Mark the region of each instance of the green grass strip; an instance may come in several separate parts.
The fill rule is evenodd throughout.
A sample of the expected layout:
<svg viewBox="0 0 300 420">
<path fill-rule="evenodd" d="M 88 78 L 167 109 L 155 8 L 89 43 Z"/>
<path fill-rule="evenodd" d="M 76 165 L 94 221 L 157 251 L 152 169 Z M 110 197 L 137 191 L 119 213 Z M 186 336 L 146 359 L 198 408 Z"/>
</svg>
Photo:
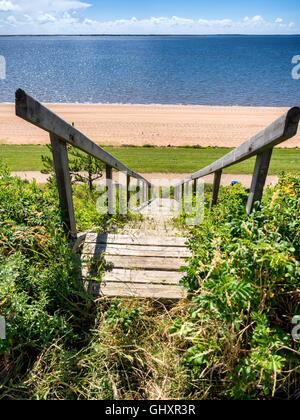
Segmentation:
<svg viewBox="0 0 300 420">
<path fill-rule="evenodd" d="M 103 146 L 106 150 L 133 170 L 142 173 L 150 173 L 154 172 L 169 173 L 192 173 L 208 165 L 233 150 L 229 148 L 216 148 L 170 147 L 123 147 Z M 45 146 L 33 145 L 0 145 L 0 159 L 8 165 L 12 171 L 40 171 L 43 166 L 41 160 L 41 154 L 45 155 L 49 153 Z M 300 174 L 300 149 L 275 149 L 273 153 L 269 174 L 277 175 L 284 171 L 296 174 Z M 252 173 L 254 165 L 255 157 L 238 164 L 224 170 L 224 173 L 237 174 L 247 174 Z"/>
</svg>

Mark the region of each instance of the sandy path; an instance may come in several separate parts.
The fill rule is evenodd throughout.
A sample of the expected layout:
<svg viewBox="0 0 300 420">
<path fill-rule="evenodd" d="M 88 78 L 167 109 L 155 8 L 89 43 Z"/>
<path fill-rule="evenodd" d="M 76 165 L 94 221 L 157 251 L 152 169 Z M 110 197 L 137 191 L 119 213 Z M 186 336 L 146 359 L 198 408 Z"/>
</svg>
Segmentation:
<svg viewBox="0 0 300 420">
<path fill-rule="evenodd" d="M 164 186 L 173 185 L 178 182 L 187 177 L 190 174 L 174 174 L 152 173 L 146 173 L 142 174 L 146 179 L 150 181 L 155 185 Z M 225 186 L 230 185 L 232 181 L 237 181 L 243 184 L 247 188 L 249 188 L 251 184 L 252 175 L 222 174 L 221 185 Z M 31 180 L 36 179 L 37 183 L 43 184 L 47 182 L 48 175 L 41 174 L 40 172 L 28 171 L 26 172 L 13 172 L 12 174 L 19 177 L 23 179 Z M 268 185 L 277 183 L 279 177 L 272 175 L 267 177 L 266 185 Z M 210 175 L 203 178 L 204 182 L 211 183 L 213 182 L 213 175 Z M 118 173 L 114 173 L 114 180 L 118 183 Z M 104 182 L 104 179 L 99 182 Z"/>
<path fill-rule="evenodd" d="M 97 143 L 118 145 L 123 144 L 137 145 L 150 144 L 162 146 L 175 145 L 191 145 L 236 147 L 267 126 L 288 109 L 284 108 L 242 107 L 177 106 L 141 105 L 101 105 L 51 104 L 50 108 L 64 119 L 70 123 L 74 122 L 77 128 Z M 0 104 L 0 143 L 15 144 L 43 144 L 48 142 L 49 134 L 14 116 L 14 104 Z M 282 145 L 285 147 L 300 147 L 300 129 L 299 134 Z"/>
</svg>

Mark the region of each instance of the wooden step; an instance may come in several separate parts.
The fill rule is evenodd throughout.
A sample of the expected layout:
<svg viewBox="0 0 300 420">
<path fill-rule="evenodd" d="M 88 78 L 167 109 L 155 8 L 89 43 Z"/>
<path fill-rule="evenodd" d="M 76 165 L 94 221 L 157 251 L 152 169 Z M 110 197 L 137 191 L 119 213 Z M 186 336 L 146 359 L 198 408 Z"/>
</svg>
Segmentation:
<svg viewBox="0 0 300 420">
<path fill-rule="evenodd" d="M 118 282 L 142 284 L 155 284 L 174 285 L 178 285 L 182 277 L 182 273 L 175 271 L 166 271 L 144 270 L 140 270 L 118 269 L 114 268 L 110 273 L 109 271 L 105 274 L 104 281 L 107 282 Z M 88 272 L 84 273 L 88 276 Z"/>
<path fill-rule="evenodd" d="M 113 264 L 114 268 L 133 269 L 137 269 L 158 270 L 167 271 L 178 270 L 187 263 L 183 259 L 177 258 L 163 257 L 141 256 L 137 257 L 121 256 L 105 255 L 105 262 Z"/>
<path fill-rule="evenodd" d="M 85 282 L 87 291 L 95 297 L 107 296 L 108 297 L 118 297 L 122 296 L 127 297 L 158 298 L 173 299 L 180 299 L 185 297 L 186 295 L 185 291 L 178 285 L 170 285 L 161 283 L 159 284 L 137 283 L 133 282 L 116 281 L 112 282 L 108 281 L 104 278 L 102 282 L 97 282 L 93 281 Z"/>
<path fill-rule="evenodd" d="M 106 255 L 133 256 L 141 256 L 145 257 L 149 256 L 154 257 L 166 257 L 183 258 L 187 258 L 191 256 L 189 249 L 185 247 L 156 246 L 152 245 L 141 245 L 107 244 L 86 244 L 83 252 L 87 255 L 97 255 L 103 253 Z"/>
<path fill-rule="evenodd" d="M 87 233 L 85 240 L 86 244 L 90 243 L 107 244 L 133 245 L 142 245 L 147 246 L 156 245 L 160 246 L 181 247 L 187 247 L 187 238 L 177 237 L 160 236 L 160 235 L 155 236 L 137 235 L 119 235 L 107 234 Z"/>
</svg>

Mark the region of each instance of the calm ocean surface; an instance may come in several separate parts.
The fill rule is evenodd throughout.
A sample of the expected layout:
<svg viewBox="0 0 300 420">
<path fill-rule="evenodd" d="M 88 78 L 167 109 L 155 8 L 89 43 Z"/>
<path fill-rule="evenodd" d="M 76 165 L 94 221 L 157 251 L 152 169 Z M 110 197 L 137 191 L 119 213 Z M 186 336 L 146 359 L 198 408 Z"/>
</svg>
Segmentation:
<svg viewBox="0 0 300 420">
<path fill-rule="evenodd" d="M 141 37 L 104 37 L 0 37 L 0 54 L 6 58 L 7 80 L 0 80 L 0 102 L 14 102 L 14 91 L 20 87 L 44 102 L 83 103 L 182 104 L 217 105 L 286 106 L 300 105 L 300 80 L 293 80 L 291 74 L 293 66 L 291 62 L 293 56 L 300 55 L 300 36 L 249 36 Z"/>
</svg>

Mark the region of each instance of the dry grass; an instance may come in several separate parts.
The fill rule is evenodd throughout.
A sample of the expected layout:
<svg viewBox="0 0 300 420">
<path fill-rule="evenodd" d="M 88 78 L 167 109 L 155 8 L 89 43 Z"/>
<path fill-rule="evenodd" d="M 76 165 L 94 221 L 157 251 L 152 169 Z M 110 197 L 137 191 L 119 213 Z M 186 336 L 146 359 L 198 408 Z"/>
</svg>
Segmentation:
<svg viewBox="0 0 300 420">
<path fill-rule="evenodd" d="M 145 399 L 155 400 L 197 398 L 203 395 L 203 390 L 199 390 L 192 381 L 191 374 L 184 365 L 184 355 L 186 348 L 186 343 L 177 336 L 173 337 L 170 331 L 176 319 L 186 317 L 190 305 L 185 300 L 177 303 L 130 299 L 122 299 L 118 308 L 120 319 L 116 313 L 115 323 L 109 322 L 111 300 L 104 298 L 97 300 L 98 313 L 95 328 L 91 330 L 87 344 L 78 351 L 68 351 L 58 341 L 42 353 L 25 381 L 25 385 L 31 389 L 31 396 L 35 399 L 109 399 L 124 400 L 131 399 L 138 400 Z M 136 310 L 138 307 L 142 313 L 134 319 L 131 326 L 123 329 L 122 318 Z"/>
</svg>

